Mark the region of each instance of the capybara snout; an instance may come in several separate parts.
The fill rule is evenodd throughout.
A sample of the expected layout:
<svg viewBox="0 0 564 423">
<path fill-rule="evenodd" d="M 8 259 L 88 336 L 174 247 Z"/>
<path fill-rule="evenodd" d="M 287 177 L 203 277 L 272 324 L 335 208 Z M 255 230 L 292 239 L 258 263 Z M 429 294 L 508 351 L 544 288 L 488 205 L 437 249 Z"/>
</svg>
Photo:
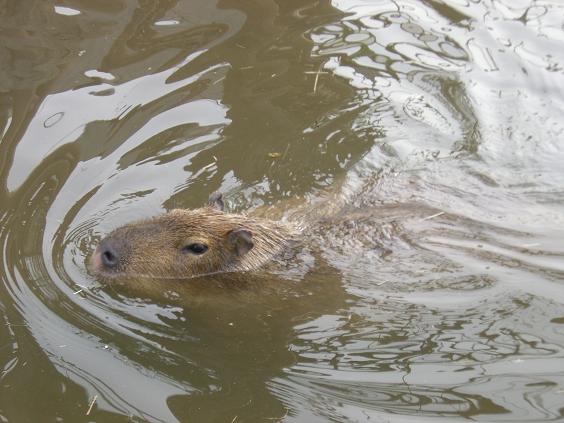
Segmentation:
<svg viewBox="0 0 564 423">
<path fill-rule="evenodd" d="M 120 257 L 123 257 L 123 252 L 121 252 L 116 248 L 115 243 L 110 239 L 105 239 L 96 250 L 95 255 L 98 266 L 101 266 L 105 269 L 111 270 L 116 269 L 120 261 Z"/>
</svg>

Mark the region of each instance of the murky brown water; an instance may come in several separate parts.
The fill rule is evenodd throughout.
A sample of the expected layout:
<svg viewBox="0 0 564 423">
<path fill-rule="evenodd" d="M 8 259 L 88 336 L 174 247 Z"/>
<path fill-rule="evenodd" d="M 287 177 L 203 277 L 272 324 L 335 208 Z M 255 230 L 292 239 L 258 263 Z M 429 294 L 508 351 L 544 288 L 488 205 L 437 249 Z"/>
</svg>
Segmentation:
<svg viewBox="0 0 564 423">
<path fill-rule="evenodd" d="M 451 421 L 564 421 L 564 4 L 559 1 L 378 1 L 374 0 L 276 1 L 25 0 L 0 2 L 0 421 L 192 422 Z M 84 266 L 97 241 L 113 227 L 175 207 L 198 207 L 217 188 L 226 194 L 231 209 L 244 212 L 268 204 L 272 216 L 306 220 L 329 209 L 334 215 L 306 234 L 313 247 L 281 274 L 248 276 L 249 287 L 228 289 L 214 282 L 139 281 L 135 286 L 106 285 L 90 276 Z M 305 214 L 299 204 L 314 205 Z"/>
</svg>

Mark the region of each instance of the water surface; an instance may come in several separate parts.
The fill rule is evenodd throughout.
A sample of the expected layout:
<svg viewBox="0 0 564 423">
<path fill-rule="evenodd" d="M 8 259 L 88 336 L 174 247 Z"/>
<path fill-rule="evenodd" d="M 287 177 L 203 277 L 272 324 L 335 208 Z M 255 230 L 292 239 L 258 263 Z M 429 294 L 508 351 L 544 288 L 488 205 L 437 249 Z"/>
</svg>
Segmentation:
<svg viewBox="0 0 564 423">
<path fill-rule="evenodd" d="M 0 16 L 0 421 L 186 422 L 449 421 L 564 421 L 564 5 L 557 1 L 365 1 L 361 0 L 240 2 L 232 0 L 146 1 L 29 0 L 4 3 Z M 214 190 L 222 190 L 232 211 L 266 210 L 270 217 L 316 223 L 305 233 L 310 247 L 278 274 L 245 275 L 243 285 L 213 281 L 138 281 L 131 285 L 107 284 L 91 276 L 85 267 L 96 243 L 114 227 L 177 207 L 198 208 Z"/>
</svg>

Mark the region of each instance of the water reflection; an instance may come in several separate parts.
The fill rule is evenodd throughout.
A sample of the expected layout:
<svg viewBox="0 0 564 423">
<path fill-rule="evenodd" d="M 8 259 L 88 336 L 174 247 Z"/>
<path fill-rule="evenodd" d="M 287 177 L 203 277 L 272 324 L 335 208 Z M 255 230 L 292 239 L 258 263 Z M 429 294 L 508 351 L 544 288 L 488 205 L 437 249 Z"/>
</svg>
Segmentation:
<svg viewBox="0 0 564 423">
<path fill-rule="evenodd" d="M 554 376 L 554 369 L 560 368 L 563 355 L 561 336 L 553 325 L 540 338 L 535 332 L 537 325 L 546 325 L 546 317 L 561 310 L 561 304 L 525 295 L 507 300 L 503 295 L 484 300 L 463 310 L 451 308 L 434 309 L 391 298 L 383 299 L 364 308 L 357 309 L 347 316 L 327 316 L 298 327 L 298 340 L 291 349 L 300 355 L 299 363 L 288 370 L 288 379 L 277 379 L 278 388 L 288 403 L 311 401 L 323 416 L 327 410 L 347 418 L 363 414 L 380 418 L 388 413 L 413 414 L 419 416 L 459 416 L 471 417 L 486 413 L 488 421 L 498 414 L 509 414 L 516 407 L 521 409 L 523 397 L 559 398 L 559 376 Z M 558 408 L 553 411 L 537 404 L 533 408 L 515 418 L 524 421 L 551 419 L 559 416 Z"/>
<path fill-rule="evenodd" d="M 11 420 L 83 420 L 90 407 L 93 420 L 200 421 L 338 421 L 448 419 L 534 421 L 562 419 L 564 279 L 562 176 L 564 104 L 562 6 L 556 2 L 377 1 L 289 2 L 268 1 L 250 5 L 234 1 L 94 2 L 75 0 L 62 5 L 47 1 L 9 4 L 0 14 L 2 71 L 0 105 L 0 239 L 1 243 L 0 334 L 0 417 Z M 198 207 L 214 189 L 226 192 L 231 210 L 252 210 L 304 223 L 309 245 L 299 260 L 278 273 L 191 281 L 136 281 L 106 283 L 88 276 L 84 265 L 99 238 L 118 225 L 175 207 Z"/>
<path fill-rule="evenodd" d="M 299 364 L 288 369 L 290 382 L 280 378 L 280 393 L 289 403 L 304 402 L 317 404 L 317 413 L 344 419 L 387 418 L 392 414 L 480 417 L 491 420 L 507 418 L 526 421 L 560 418 L 562 414 L 558 399 L 563 374 L 554 374 L 562 355 L 561 334 L 554 325 L 545 326 L 562 311 L 562 232 L 554 225 L 549 233 L 545 222 L 563 222 L 562 202 L 553 178 L 560 173 L 554 159 L 562 160 L 562 149 L 557 147 L 563 112 L 555 69 L 522 52 L 550 52 L 557 37 L 540 34 L 541 23 L 532 21 L 545 15 L 548 28 L 563 10 L 556 4 L 522 9 L 517 17 L 509 17 L 510 9 L 498 2 L 491 8 L 479 2 L 462 5 L 407 2 L 365 3 L 345 0 L 334 4 L 351 15 L 345 19 L 311 30 L 315 53 L 325 59 L 324 69 L 346 79 L 359 90 L 359 103 L 371 99 L 372 105 L 357 122 L 383 125 L 385 137 L 348 172 L 344 188 L 349 206 L 325 250 L 330 262 L 344 271 L 349 291 L 365 298 L 369 306 L 349 315 L 336 318 L 332 327 L 312 325 L 303 331 L 295 347 L 304 355 Z M 362 321 L 373 337 L 363 337 L 363 329 L 349 328 L 351 322 Z M 513 38 L 515 20 L 532 29 Z M 369 209 L 378 218 L 368 218 L 359 211 Z M 497 36 L 505 30 L 512 43 Z M 543 93 L 557 93 L 549 101 Z M 376 183 L 367 175 L 378 174 Z"/>
</svg>

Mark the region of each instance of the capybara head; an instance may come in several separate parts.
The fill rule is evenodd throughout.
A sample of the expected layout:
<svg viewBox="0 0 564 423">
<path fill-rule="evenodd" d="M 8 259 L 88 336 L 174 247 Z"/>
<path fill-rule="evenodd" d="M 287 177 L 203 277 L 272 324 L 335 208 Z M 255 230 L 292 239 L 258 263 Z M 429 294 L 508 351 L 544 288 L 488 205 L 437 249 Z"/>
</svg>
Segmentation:
<svg viewBox="0 0 564 423">
<path fill-rule="evenodd" d="M 270 260 L 289 246 L 292 236 L 287 228 L 278 223 L 260 219 L 253 219 L 244 215 L 224 213 L 221 195 L 214 193 L 210 198 L 210 204 L 203 208 L 192 210 L 177 209 L 151 219 L 126 225 L 111 232 L 98 246 L 91 259 L 91 268 L 96 274 L 108 277 L 117 276 L 145 276 L 161 278 L 187 278 L 224 272 L 255 270 Z"/>
</svg>

